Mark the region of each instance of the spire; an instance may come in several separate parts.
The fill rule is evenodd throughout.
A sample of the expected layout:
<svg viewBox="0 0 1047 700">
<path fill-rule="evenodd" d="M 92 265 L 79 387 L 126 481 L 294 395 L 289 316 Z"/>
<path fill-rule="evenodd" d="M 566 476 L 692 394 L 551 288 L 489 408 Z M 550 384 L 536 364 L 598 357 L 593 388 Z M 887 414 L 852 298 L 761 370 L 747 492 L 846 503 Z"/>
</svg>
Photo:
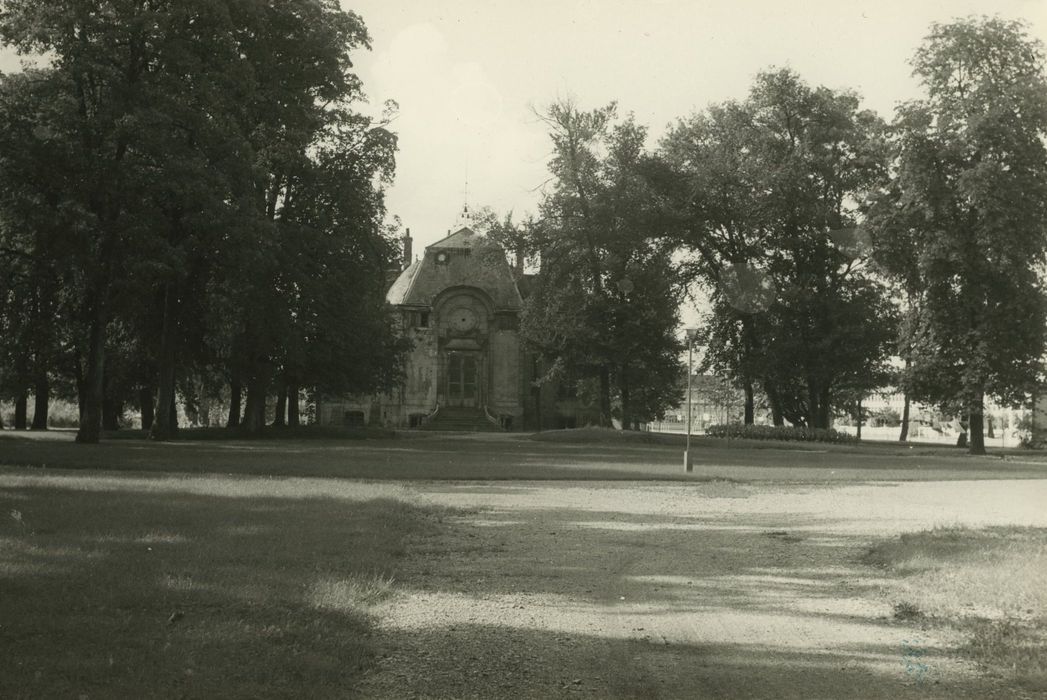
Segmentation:
<svg viewBox="0 0 1047 700">
<path fill-rule="evenodd" d="M 469 197 L 468 162 L 466 162 L 463 195 L 463 204 L 461 212 L 457 218 L 454 229 L 457 230 L 464 227 L 470 227 L 473 222 L 473 216 L 469 209 L 468 195 Z"/>
<path fill-rule="evenodd" d="M 467 203 L 463 205 L 461 212 L 456 220 L 453 230 L 458 230 L 462 228 L 471 228 L 473 222 L 473 218 L 472 214 L 469 210 L 468 204 Z"/>
</svg>

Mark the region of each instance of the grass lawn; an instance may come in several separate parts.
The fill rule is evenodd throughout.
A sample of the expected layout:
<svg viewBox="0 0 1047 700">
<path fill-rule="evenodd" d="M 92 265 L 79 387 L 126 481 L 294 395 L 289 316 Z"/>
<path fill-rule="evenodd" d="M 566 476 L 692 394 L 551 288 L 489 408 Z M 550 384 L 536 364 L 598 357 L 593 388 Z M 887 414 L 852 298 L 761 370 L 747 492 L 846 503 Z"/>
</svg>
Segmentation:
<svg viewBox="0 0 1047 700">
<path fill-rule="evenodd" d="M 82 489 L 36 487 L 0 489 L 0 697 L 309 697 L 352 694 L 353 684 L 372 662 L 370 605 L 388 594 L 409 540 L 432 532 L 442 514 L 391 499 L 351 500 L 301 492 L 295 482 L 252 478 L 186 477 L 175 490 L 164 480 L 133 482 L 123 490 L 90 487 L 95 475 L 85 474 Z"/>
<path fill-rule="evenodd" d="M 1030 691 L 1047 693 L 1047 530 L 1040 528 L 997 527 L 978 530 L 963 528 L 942 528 L 904 535 L 878 544 L 868 553 L 867 562 L 883 567 L 896 576 L 889 594 L 894 600 L 896 618 L 944 623 L 964 630 L 970 638 L 965 651 L 991 674 L 1008 678 Z"/>
<path fill-rule="evenodd" d="M 193 431 L 186 431 L 182 439 L 165 444 L 132 437 L 89 445 L 74 444 L 71 431 L 39 434 L 0 431 L 0 464 L 57 468 L 385 479 L 509 480 L 530 479 L 671 480 L 688 481 L 714 480 L 808 482 L 868 480 L 906 480 L 1037 478 L 1047 477 L 1047 461 L 1036 452 L 997 452 L 985 457 L 972 457 L 957 448 L 874 443 L 851 445 L 720 439 L 697 437 L 692 440 L 693 473 L 684 473 L 682 459 L 684 437 L 676 435 L 580 430 L 525 434 L 477 434 L 404 433 L 370 439 L 333 439 L 326 437 L 244 440 L 193 439 Z"/>
</svg>

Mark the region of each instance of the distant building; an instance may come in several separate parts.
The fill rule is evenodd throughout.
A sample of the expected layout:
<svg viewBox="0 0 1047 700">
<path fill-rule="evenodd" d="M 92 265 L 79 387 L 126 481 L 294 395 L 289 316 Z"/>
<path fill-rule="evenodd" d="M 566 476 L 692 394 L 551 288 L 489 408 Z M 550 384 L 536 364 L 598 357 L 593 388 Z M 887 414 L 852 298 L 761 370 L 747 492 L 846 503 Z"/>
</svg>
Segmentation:
<svg viewBox="0 0 1047 700">
<path fill-rule="evenodd" d="M 693 374 L 691 378 L 691 432 L 700 433 L 710 426 L 742 422 L 744 415 L 744 396 L 742 392 L 723 379 L 712 375 Z M 664 420 L 650 423 L 652 430 L 673 432 L 686 429 L 687 417 L 687 381 L 685 375 L 680 382 L 681 404 L 666 411 Z M 763 415 L 757 422 L 763 422 Z"/>
</svg>

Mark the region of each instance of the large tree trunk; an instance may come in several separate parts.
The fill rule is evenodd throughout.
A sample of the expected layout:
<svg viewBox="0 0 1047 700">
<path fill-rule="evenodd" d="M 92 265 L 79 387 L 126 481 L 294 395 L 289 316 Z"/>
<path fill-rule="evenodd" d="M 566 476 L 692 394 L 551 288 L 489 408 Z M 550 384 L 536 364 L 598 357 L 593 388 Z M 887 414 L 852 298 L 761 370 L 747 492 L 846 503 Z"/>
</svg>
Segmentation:
<svg viewBox="0 0 1047 700">
<path fill-rule="evenodd" d="M 862 431 L 864 419 L 862 401 L 859 397 L 857 404 L 857 419 L 856 436 L 858 440 L 862 440 Z"/>
<path fill-rule="evenodd" d="M 34 398 L 34 413 L 31 428 L 33 430 L 47 430 L 48 424 L 50 389 L 49 380 L 45 372 L 37 378 L 35 385 Z"/>
<path fill-rule="evenodd" d="M 969 421 L 969 454 L 976 455 L 982 455 L 986 454 L 984 439 L 984 407 L 983 396 L 980 392 L 973 402 L 970 410 Z"/>
<path fill-rule="evenodd" d="M 15 430 L 27 430 L 27 391 L 21 390 L 15 401 L 14 426 Z"/>
<path fill-rule="evenodd" d="M 910 417 L 910 396 L 907 390 L 903 393 L 903 412 L 899 442 L 906 442 L 908 438 Z M 907 352 L 907 356 L 905 360 L 905 377 L 907 381 L 911 367 L 911 357 L 909 357 Z"/>
<path fill-rule="evenodd" d="M 168 405 L 170 413 L 172 417 L 172 427 L 176 436 L 178 427 L 178 417 L 176 396 L 176 392 L 171 392 Z"/>
<path fill-rule="evenodd" d="M 831 405 L 832 407 L 831 393 L 826 387 L 819 392 L 819 400 L 817 418 L 818 422 L 815 427 L 829 430 L 832 426 L 832 414 Z"/>
<path fill-rule="evenodd" d="M 261 434 L 265 425 L 266 402 L 269 385 L 269 372 L 263 372 L 254 377 L 248 382 L 247 395 L 242 424 L 246 433 L 257 436 Z"/>
<path fill-rule="evenodd" d="M 120 417 L 123 411 L 123 403 L 114 399 L 104 398 L 102 406 L 102 426 L 104 430 L 111 431 L 119 430 L 120 426 Z"/>
<path fill-rule="evenodd" d="M 234 428 L 239 427 L 241 420 L 242 387 L 238 376 L 234 374 L 230 382 L 230 400 L 229 411 L 226 426 L 228 428 Z"/>
<path fill-rule="evenodd" d="M 159 357 L 158 389 L 157 408 L 155 419 L 150 431 L 150 438 L 154 440 L 168 440 L 176 437 L 177 427 L 177 415 L 175 408 L 177 349 L 177 292 L 174 283 L 166 283 L 164 291 L 163 316 Z"/>
<path fill-rule="evenodd" d="M 611 416 L 610 381 L 610 369 L 606 366 L 601 366 L 599 372 L 599 385 L 600 427 L 612 427 Z"/>
<path fill-rule="evenodd" d="M 771 409 L 773 425 L 779 427 L 784 426 L 784 417 L 780 394 L 774 386 L 766 383 L 764 385 L 764 391 L 767 396 Z"/>
<path fill-rule="evenodd" d="M 744 413 L 744 425 L 754 425 L 755 409 L 754 389 L 752 379 L 745 378 L 743 387 L 745 396 Z"/>
<path fill-rule="evenodd" d="M 96 443 L 100 440 L 102 425 L 102 405 L 104 397 L 104 377 L 106 318 L 106 310 L 102 298 L 96 298 L 91 321 L 87 362 L 84 374 L 84 388 L 80 427 L 76 436 L 76 441 L 82 443 Z M 97 291 L 100 297 L 103 291 Z"/>
<path fill-rule="evenodd" d="M 299 386 L 295 383 L 290 383 L 287 389 L 287 426 L 296 427 L 300 425 L 299 392 Z"/>
<path fill-rule="evenodd" d="M 149 431 L 154 423 L 154 389 L 150 386 L 144 386 L 139 389 L 139 404 L 141 419 L 141 426 L 143 430 Z"/>
<path fill-rule="evenodd" d="M 819 395 L 817 390 L 813 382 L 808 380 L 807 391 L 808 396 L 805 419 L 806 425 L 812 428 L 818 428 L 818 418 L 820 414 Z"/>
<path fill-rule="evenodd" d="M 77 398 L 78 414 L 78 425 L 84 424 L 84 414 L 86 403 L 86 384 L 83 373 L 81 358 L 78 351 L 74 365 L 75 374 L 74 378 Z"/>
<path fill-rule="evenodd" d="M 619 390 L 621 398 L 622 408 L 622 416 L 621 418 L 623 430 L 628 430 L 632 428 L 632 410 L 630 396 L 630 390 L 628 384 L 622 377 L 619 382 Z"/>
<path fill-rule="evenodd" d="M 286 426 L 287 398 L 287 389 L 286 382 L 282 380 L 278 383 L 278 389 L 273 426 L 280 427 Z"/>
<path fill-rule="evenodd" d="M 910 415 L 910 398 L 907 392 L 904 395 L 901 429 L 899 439 L 900 442 L 906 442 L 908 438 Z"/>
</svg>

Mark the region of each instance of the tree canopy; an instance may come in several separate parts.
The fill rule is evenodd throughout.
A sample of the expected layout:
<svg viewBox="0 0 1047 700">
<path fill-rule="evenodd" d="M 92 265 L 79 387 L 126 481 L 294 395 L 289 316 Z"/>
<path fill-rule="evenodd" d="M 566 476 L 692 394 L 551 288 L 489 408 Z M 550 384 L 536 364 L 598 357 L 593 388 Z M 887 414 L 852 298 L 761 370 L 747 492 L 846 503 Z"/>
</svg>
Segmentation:
<svg viewBox="0 0 1047 700">
<path fill-rule="evenodd" d="M 618 119 L 615 104 L 591 111 L 582 110 L 568 100 L 553 104 L 543 115 L 554 148 L 550 166 L 552 182 L 541 203 L 540 218 L 527 229 L 526 248 L 538 254 L 541 269 L 523 313 L 523 335 L 546 359 L 545 379 L 573 382 L 588 378 L 596 383 L 601 424 L 610 425 L 614 404 L 624 427 L 651 419 L 679 400 L 680 344 L 675 335 L 683 289 L 672 261 L 673 244 L 662 236 L 660 214 L 651 184 L 659 169 L 644 145 L 646 130 L 630 118 Z"/>
<path fill-rule="evenodd" d="M 785 418 L 796 424 L 828 428 L 833 406 L 845 392 L 868 392 L 881 382 L 893 335 L 892 315 L 877 281 L 869 274 L 865 250 L 854 232 L 863 195 L 886 179 L 885 124 L 871 112 L 861 110 L 856 94 L 808 86 L 793 71 L 779 70 L 759 74 L 746 101 L 723 103 L 680 123 L 663 140 L 661 154 L 675 175 L 664 199 L 674 220 L 673 235 L 691 254 L 686 268 L 712 299 L 701 337 L 708 349 L 705 365 L 735 380 L 746 391 L 746 422 L 753 422 L 754 392 L 758 386 L 766 394 L 777 424 Z"/>
<path fill-rule="evenodd" d="M 904 327 L 912 364 L 905 381 L 915 398 L 958 409 L 970 418 L 970 450 L 983 453 L 983 401 L 990 395 L 1008 403 L 1021 403 L 1033 388 L 1041 372 L 1047 309 L 1042 277 L 1047 240 L 1047 94 L 1042 45 L 1031 39 L 1022 23 L 986 18 L 971 18 L 933 27 L 911 63 L 926 92 L 926 98 L 901 106 L 894 126 L 897 152 L 893 186 L 884 190 L 869 209 L 879 264 L 908 291 L 912 305 L 912 319 Z"/>
<path fill-rule="evenodd" d="M 235 0 L 139 3 L 97 0 L 5 0 L 0 3 L 0 40 L 24 51 L 48 54 L 51 68 L 2 78 L 0 94 L 7 143 L 0 158 L 0 238 L 6 267 L 20 270 L 26 283 L 5 289 L 3 324 L 18 326 L 18 333 L 4 336 L 10 390 L 68 371 L 54 358 L 67 357 L 80 392 L 82 441 L 97 441 L 107 400 L 120 404 L 130 395 L 157 396 L 156 438 L 173 435 L 176 379 L 189 372 L 219 375 L 248 390 L 244 424 L 255 432 L 264 422 L 266 395 L 322 384 L 336 390 L 384 389 L 395 379 L 402 349 L 384 312 L 384 275 L 394 255 L 382 197 L 395 165 L 396 138 L 381 121 L 366 116 L 356 107 L 363 95 L 349 55 L 370 45 L 362 19 L 333 0 Z M 40 315 L 21 313 L 30 297 L 38 302 Z M 58 338 L 54 326 L 68 329 L 69 338 Z"/>
</svg>

